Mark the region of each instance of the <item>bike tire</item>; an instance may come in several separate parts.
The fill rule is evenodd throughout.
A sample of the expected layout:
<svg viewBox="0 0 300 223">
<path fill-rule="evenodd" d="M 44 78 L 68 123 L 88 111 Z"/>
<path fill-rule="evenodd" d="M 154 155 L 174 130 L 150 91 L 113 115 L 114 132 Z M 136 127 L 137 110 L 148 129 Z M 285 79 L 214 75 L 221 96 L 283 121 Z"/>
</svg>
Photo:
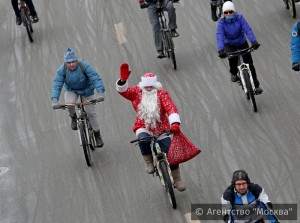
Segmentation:
<svg viewBox="0 0 300 223">
<path fill-rule="evenodd" d="M 222 14 L 222 10 L 224 2 L 223 1 L 223 0 L 219 1 L 218 2 L 217 9 L 216 13 L 219 19 L 220 17 L 221 19 Z"/>
<path fill-rule="evenodd" d="M 250 76 L 247 70 L 244 70 L 243 73 L 244 78 L 248 93 L 247 94 L 247 99 L 249 98 L 251 101 L 254 113 L 255 112 L 257 112 L 257 107 L 256 103 L 255 96 L 251 83 L 250 78 Z"/>
<path fill-rule="evenodd" d="M 289 5 L 289 8 L 291 12 L 293 18 L 296 18 L 296 11 L 295 0 L 287 0 Z"/>
<path fill-rule="evenodd" d="M 171 34 L 172 33 L 168 32 L 166 34 L 167 39 L 166 37 L 167 46 L 170 57 L 172 61 L 174 70 L 178 69 L 177 68 L 177 65 L 176 60 L 175 53 L 173 40 L 171 36 Z"/>
<path fill-rule="evenodd" d="M 174 188 L 172 184 L 168 170 L 167 164 L 165 160 L 163 160 L 159 162 L 160 168 L 165 185 L 166 192 L 168 193 L 169 199 L 171 204 L 174 210 L 175 209 L 177 208 L 176 198 L 175 197 Z"/>
<path fill-rule="evenodd" d="M 26 14 L 24 9 L 22 7 L 21 12 L 21 16 L 23 13 L 23 23 L 26 29 L 27 34 L 30 41 L 30 42 L 34 42 L 33 41 L 32 33 L 33 31 L 30 18 L 28 14 Z M 24 21 L 25 20 L 27 21 Z"/>
<path fill-rule="evenodd" d="M 90 167 L 92 163 L 91 160 L 91 156 L 89 147 L 88 143 L 87 136 L 84 124 L 82 122 L 79 126 L 80 135 L 83 149 L 86 162 L 89 167 Z"/>
</svg>

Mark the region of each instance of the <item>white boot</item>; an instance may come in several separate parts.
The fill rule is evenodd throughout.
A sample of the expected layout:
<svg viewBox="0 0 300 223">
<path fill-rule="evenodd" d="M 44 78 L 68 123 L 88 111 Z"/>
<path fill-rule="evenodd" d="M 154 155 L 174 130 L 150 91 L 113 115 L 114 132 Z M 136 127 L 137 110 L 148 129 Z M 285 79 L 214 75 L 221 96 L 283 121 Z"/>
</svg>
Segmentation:
<svg viewBox="0 0 300 223">
<path fill-rule="evenodd" d="M 171 170 L 174 182 L 175 188 L 177 188 L 177 190 L 182 192 L 183 191 L 186 189 L 186 186 L 184 182 L 181 178 L 180 171 L 178 167 L 176 170 L 172 170 L 172 172 Z"/>
<path fill-rule="evenodd" d="M 148 174 L 153 174 L 155 172 L 153 162 L 153 158 L 152 154 L 147 154 L 149 155 L 143 155 L 143 156 L 145 163 L 145 169 Z"/>
</svg>

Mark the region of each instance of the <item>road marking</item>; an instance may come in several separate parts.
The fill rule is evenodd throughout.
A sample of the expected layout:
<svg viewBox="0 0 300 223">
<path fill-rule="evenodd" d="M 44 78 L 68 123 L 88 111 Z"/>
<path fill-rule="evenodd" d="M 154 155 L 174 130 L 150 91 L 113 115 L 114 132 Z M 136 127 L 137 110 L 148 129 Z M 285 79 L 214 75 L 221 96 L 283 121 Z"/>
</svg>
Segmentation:
<svg viewBox="0 0 300 223">
<path fill-rule="evenodd" d="M 185 217 L 188 223 L 201 223 L 201 221 L 199 220 L 191 220 L 191 213 L 187 213 L 186 212 Z"/>
<path fill-rule="evenodd" d="M 127 42 L 127 40 L 124 34 L 124 29 L 122 23 L 116 23 L 118 24 L 114 24 L 115 31 L 117 39 L 119 44 L 122 44 Z"/>
<path fill-rule="evenodd" d="M 0 176 L 4 175 L 7 171 L 8 173 L 9 168 L 5 167 L 0 167 Z"/>
</svg>

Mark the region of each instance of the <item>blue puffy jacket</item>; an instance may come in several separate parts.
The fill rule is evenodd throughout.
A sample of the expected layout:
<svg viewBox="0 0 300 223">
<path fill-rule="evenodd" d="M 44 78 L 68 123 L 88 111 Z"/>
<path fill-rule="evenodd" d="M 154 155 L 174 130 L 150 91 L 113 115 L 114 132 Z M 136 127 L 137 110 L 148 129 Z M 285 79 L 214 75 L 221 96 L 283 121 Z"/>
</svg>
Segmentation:
<svg viewBox="0 0 300 223">
<path fill-rule="evenodd" d="M 219 19 L 216 34 L 218 46 L 218 50 L 224 50 L 224 44 L 228 45 L 237 46 L 244 44 L 246 41 L 246 34 L 251 43 L 252 43 L 256 41 L 256 39 L 253 33 L 251 28 L 245 19 L 241 14 L 236 13 L 232 19 L 230 20 L 223 18 Z"/>
<path fill-rule="evenodd" d="M 66 77 L 64 77 L 64 63 L 58 69 L 55 77 L 54 78 L 52 90 L 52 99 L 56 99 L 59 100 L 60 92 L 64 84 L 64 91 L 71 91 L 79 95 L 85 96 L 89 96 L 94 94 L 94 88 L 100 93 L 104 93 L 105 91 L 104 85 L 101 79 L 99 74 L 97 72 L 91 65 L 84 61 L 80 61 L 86 73 L 87 77 L 83 74 L 78 64 L 77 63 L 76 69 L 72 71 L 68 68 L 66 73 Z"/>
<path fill-rule="evenodd" d="M 293 26 L 290 32 L 291 44 L 292 62 L 292 64 L 300 62 L 300 33 L 298 32 L 297 21 Z"/>
</svg>

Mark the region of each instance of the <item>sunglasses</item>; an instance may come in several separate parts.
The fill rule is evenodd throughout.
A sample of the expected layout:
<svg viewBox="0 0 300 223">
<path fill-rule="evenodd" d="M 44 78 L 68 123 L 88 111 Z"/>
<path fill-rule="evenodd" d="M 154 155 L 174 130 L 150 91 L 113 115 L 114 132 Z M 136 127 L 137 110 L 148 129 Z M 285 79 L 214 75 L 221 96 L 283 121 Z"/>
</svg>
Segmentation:
<svg viewBox="0 0 300 223">
<path fill-rule="evenodd" d="M 233 14 L 235 12 L 231 10 L 232 11 L 225 11 L 224 14 Z"/>
</svg>

